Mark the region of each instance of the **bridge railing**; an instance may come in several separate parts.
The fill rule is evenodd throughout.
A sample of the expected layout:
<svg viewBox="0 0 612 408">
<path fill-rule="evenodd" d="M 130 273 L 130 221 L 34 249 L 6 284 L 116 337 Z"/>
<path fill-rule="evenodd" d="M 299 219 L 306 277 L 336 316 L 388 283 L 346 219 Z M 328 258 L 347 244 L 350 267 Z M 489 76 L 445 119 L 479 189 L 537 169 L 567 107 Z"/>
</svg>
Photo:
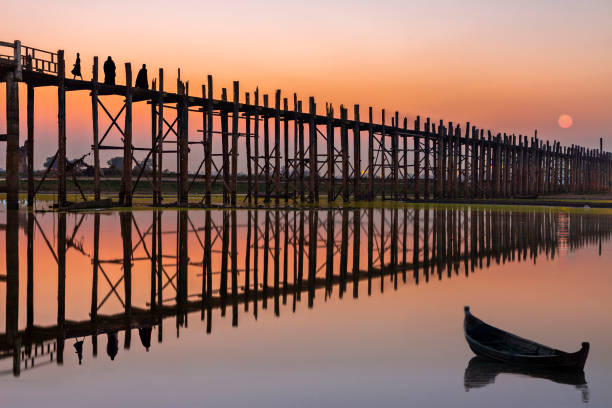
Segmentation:
<svg viewBox="0 0 612 408">
<path fill-rule="evenodd" d="M 0 60 L 16 61 L 17 65 L 17 71 L 21 71 L 22 68 L 38 72 L 54 74 L 57 74 L 58 64 L 58 54 L 53 52 L 48 51 L 28 46 L 22 45 L 20 41 L 8 42 L 0 41 Z M 6 50 L 7 48 L 12 49 L 12 51 Z"/>
</svg>

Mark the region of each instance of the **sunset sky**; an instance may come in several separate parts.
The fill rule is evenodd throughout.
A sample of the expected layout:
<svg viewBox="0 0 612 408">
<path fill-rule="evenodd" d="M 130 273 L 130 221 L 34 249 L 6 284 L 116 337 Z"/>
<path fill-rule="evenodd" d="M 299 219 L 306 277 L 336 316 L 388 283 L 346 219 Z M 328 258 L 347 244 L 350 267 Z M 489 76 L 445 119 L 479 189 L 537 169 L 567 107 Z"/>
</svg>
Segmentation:
<svg viewBox="0 0 612 408">
<path fill-rule="evenodd" d="M 208 73 L 215 77 L 215 97 L 219 97 L 221 87 L 231 88 L 232 80 L 240 80 L 241 91 L 251 91 L 258 87 L 269 94 L 280 88 L 288 98 L 295 92 L 304 100 L 314 95 L 322 112 L 325 101 L 338 105 L 386 108 L 412 120 L 418 114 L 460 123 L 469 121 L 480 127 L 501 132 L 532 135 L 535 129 L 546 139 L 597 147 L 602 136 L 606 150 L 612 150 L 612 79 L 612 4 L 609 0 L 571 1 L 528 1 L 498 2 L 470 0 L 388 1 L 235 1 L 230 3 L 199 1 L 106 1 L 102 2 L 58 1 L 3 1 L 1 41 L 21 40 L 23 44 L 47 50 L 65 49 L 69 72 L 77 52 L 81 52 L 83 76 L 90 80 L 92 56 L 113 56 L 118 68 L 118 83 L 123 83 L 123 63 L 130 60 L 134 70 L 146 62 L 151 80 L 162 66 L 166 73 L 166 90 L 174 91 L 176 71 L 179 66 L 196 96 Z M 37 90 L 36 169 L 56 148 L 56 91 L 50 88 Z M 85 91 L 68 97 L 68 157 L 86 153 L 91 143 L 91 105 Z M 150 141 L 148 107 L 135 107 L 135 140 Z M 574 120 L 570 128 L 560 128 L 559 117 L 565 113 Z M 1 86 L 0 109 L 5 110 L 4 85 Z M 0 132 L 6 130 L 5 114 L 0 115 Z M 22 110 L 22 143 L 25 137 L 25 110 Z M 20 97 L 25 109 L 25 88 Z"/>
</svg>

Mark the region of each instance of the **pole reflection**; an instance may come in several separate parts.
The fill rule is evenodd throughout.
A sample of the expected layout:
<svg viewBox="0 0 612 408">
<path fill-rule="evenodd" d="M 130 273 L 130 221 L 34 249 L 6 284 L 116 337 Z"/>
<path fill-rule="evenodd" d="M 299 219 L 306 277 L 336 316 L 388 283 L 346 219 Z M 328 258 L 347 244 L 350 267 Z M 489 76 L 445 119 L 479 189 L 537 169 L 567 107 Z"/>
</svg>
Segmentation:
<svg viewBox="0 0 612 408">
<path fill-rule="evenodd" d="M 420 206 L 400 209 L 340 209 L 163 211 L 80 214 L 53 213 L 43 214 L 30 213 L 22 220 L 18 212 L 6 211 L 6 274 L 1 278 L 6 287 L 6 328 L 0 335 L 0 357 L 12 357 L 12 375 L 19 376 L 24 370 L 50 363 L 63 364 L 65 344 L 68 339 L 85 365 L 89 354 L 83 354 L 83 343 L 93 359 L 98 356 L 98 337 L 106 338 L 106 353 L 111 360 L 119 360 L 119 334 L 123 335 L 123 350 L 131 349 L 131 332 L 136 329 L 142 347 L 150 351 L 153 332 L 157 331 L 157 343 L 163 342 L 164 320 L 175 318 L 177 337 L 191 314 L 198 312 L 208 334 L 213 330 L 213 311 L 218 310 L 222 318 L 231 307 L 231 326 L 238 326 L 241 314 L 251 314 L 255 317 L 273 301 L 273 314 L 278 317 L 287 310 L 296 311 L 305 295 L 308 309 L 335 296 L 341 299 L 348 293 L 357 300 L 364 292 L 368 297 L 374 291 L 397 290 L 401 282 L 422 285 L 436 278 L 440 280 L 461 274 L 467 275 L 495 264 L 529 261 L 535 263 L 539 257 L 554 258 L 562 251 L 572 251 L 588 245 L 600 245 L 612 236 L 612 218 L 585 213 L 560 214 L 552 209 L 525 212 L 461 207 L 450 208 Z M 34 306 L 37 271 L 34 260 L 40 256 L 49 256 L 57 271 L 57 321 L 51 325 L 37 325 Z M 66 289 L 73 272 L 66 255 L 88 258 L 91 265 L 91 288 L 78 288 L 88 295 L 87 319 L 66 318 L 81 311 L 67 300 Z M 21 225 L 27 238 L 26 324 L 19 326 L 19 229 Z M 470 362 L 466 375 L 466 387 L 479 386 L 477 382 L 467 380 L 480 364 Z M 121 242 L 108 242 L 109 231 L 118 231 Z M 146 293 L 144 300 L 135 294 Z"/>
</svg>

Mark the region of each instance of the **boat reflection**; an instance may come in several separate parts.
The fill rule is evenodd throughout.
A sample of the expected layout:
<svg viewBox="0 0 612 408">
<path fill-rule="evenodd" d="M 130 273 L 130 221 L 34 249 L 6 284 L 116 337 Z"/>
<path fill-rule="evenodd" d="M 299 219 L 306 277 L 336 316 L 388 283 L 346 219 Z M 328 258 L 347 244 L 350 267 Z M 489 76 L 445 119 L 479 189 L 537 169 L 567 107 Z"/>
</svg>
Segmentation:
<svg viewBox="0 0 612 408">
<path fill-rule="evenodd" d="M 470 360 L 465 370 L 464 377 L 464 385 L 466 392 L 476 388 L 482 388 L 494 383 L 499 374 L 507 374 L 518 375 L 541 379 L 545 379 L 560 384 L 572 385 L 581 391 L 582 401 L 586 403 L 589 402 L 589 391 L 584 371 L 569 371 L 539 368 L 529 368 L 514 366 L 492 360 L 482 357 L 476 356 Z"/>
</svg>

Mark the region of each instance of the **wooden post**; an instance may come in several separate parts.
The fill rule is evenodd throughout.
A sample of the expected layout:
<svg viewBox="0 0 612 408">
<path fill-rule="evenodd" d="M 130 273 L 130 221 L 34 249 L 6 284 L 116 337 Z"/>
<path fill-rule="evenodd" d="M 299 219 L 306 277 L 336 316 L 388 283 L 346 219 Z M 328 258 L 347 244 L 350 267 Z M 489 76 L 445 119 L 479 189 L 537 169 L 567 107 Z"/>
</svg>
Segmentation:
<svg viewBox="0 0 612 408">
<path fill-rule="evenodd" d="M 232 152 L 231 175 L 231 201 L 232 207 L 236 205 L 237 184 L 238 148 L 239 126 L 239 81 L 233 81 L 233 104 L 232 127 Z"/>
<path fill-rule="evenodd" d="M 157 124 L 157 97 L 152 97 L 150 103 L 151 101 L 151 149 L 152 173 L 153 201 L 153 205 L 158 205 L 158 190 L 159 190 L 157 174 L 158 173 L 157 166 L 157 139 L 158 135 Z M 152 88 L 153 92 L 157 90 L 157 84 L 153 79 Z M 154 271 L 152 271 L 152 277 L 156 276 L 155 275 Z M 153 295 L 152 302 L 155 300 Z M 153 282 L 151 287 L 154 287 Z"/>
<path fill-rule="evenodd" d="M 180 113 L 179 118 L 179 168 L 179 206 L 188 206 L 188 154 L 189 150 L 188 141 L 188 119 L 189 113 L 188 90 L 186 84 L 179 81 L 181 100 L 179 104 Z"/>
<path fill-rule="evenodd" d="M 472 125 L 471 144 L 471 154 L 470 177 L 471 175 L 470 185 L 471 185 L 469 198 L 477 198 L 477 187 L 478 165 L 478 133 L 476 127 Z M 464 181 L 467 183 L 467 180 Z"/>
<path fill-rule="evenodd" d="M 252 177 L 252 165 L 251 142 L 251 122 L 250 111 L 251 110 L 245 109 L 245 133 L 246 131 L 245 140 L 245 144 L 247 159 L 247 197 L 249 205 L 252 201 L 252 187 L 253 182 Z M 251 105 L 250 104 L 250 93 L 246 91 L 245 96 L 245 101 L 247 106 Z M 249 308 L 248 307 L 248 299 L 245 303 L 245 307 Z M 250 239 L 250 234 L 248 234 L 247 239 Z M 250 224 L 250 214 L 249 216 L 249 226 Z M 248 279 L 246 275 L 244 279 Z M 247 287 L 244 289 L 248 291 Z M 247 257 L 249 256 L 247 251 Z"/>
<path fill-rule="evenodd" d="M 284 143 L 284 168 L 285 166 L 284 177 L 285 180 L 284 185 L 284 194 L 285 202 L 287 203 L 289 199 L 289 172 L 290 168 L 289 149 L 289 123 L 288 114 L 289 110 L 287 98 L 283 98 L 283 106 L 284 110 L 283 119 Z M 286 267 L 285 272 L 286 274 Z M 287 232 L 284 233 L 287 234 Z"/>
<path fill-rule="evenodd" d="M 431 133 L 430 135 L 431 124 L 429 116 L 426 120 L 425 124 L 424 151 L 425 158 L 424 169 L 424 179 L 423 198 L 426 200 L 430 199 L 430 141 Z"/>
<path fill-rule="evenodd" d="M 398 158 L 399 138 L 399 114 L 396 110 L 395 115 L 395 122 L 393 127 L 392 140 L 392 164 L 393 186 L 393 199 L 397 200 L 399 197 L 399 162 Z"/>
<path fill-rule="evenodd" d="M 379 145 L 379 148 L 381 160 L 380 175 L 381 173 L 381 190 L 382 200 L 385 200 L 386 171 L 385 170 L 386 162 L 385 164 L 386 158 L 385 135 L 385 109 L 382 109 L 381 114 L 381 137 Z"/>
<path fill-rule="evenodd" d="M 99 146 L 99 131 L 98 108 L 98 91 L 99 87 L 98 82 L 98 58 L 96 55 L 93 60 L 92 75 L 92 90 L 91 94 L 92 112 L 93 140 L 94 172 L 94 196 L 95 200 L 100 200 L 100 169 Z"/>
<path fill-rule="evenodd" d="M 361 148 L 360 150 L 361 141 L 359 105 L 355 104 L 354 107 L 354 127 L 353 131 L 354 147 L 354 152 L 353 150 L 354 158 L 353 157 L 354 165 L 354 189 L 353 194 L 355 201 L 362 199 L 361 198 L 360 185 L 361 175 Z M 356 245 L 358 248 L 358 243 Z"/>
<path fill-rule="evenodd" d="M 299 139 L 299 183 L 300 197 L 301 201 L 305 201 L 305 183 L 304 179 L 305 171 L 305 160 L 304 137 L 304 126 L 301 113 L 302 113 L 302 101 L 298 101 L 298 109 L 299 123 L 298 127 Z"/>
<path fill-rule="evenodd" d="M 255 104 L 254 125 L 254 177 L 254 198 L 255 204 L 257 204 L 259 193 L 258 184 L 259 186 L 259 92 L 257 87 L 254 93 Z"/>
<path fill-rule="evenodd" d="M 125 63 L 126 76 L 125 125 L 124 131 L 123 164 L 122 190 L 120 193 L 120 203 L 125 206 L 132 206 L 132 131 L 132 78 L 131 63 Z"/>
<path fill-rule="evenodd" d="M 374 191 L 374 148 L 373 125 L 373 108 L 369 106 L 369 112 L 368 135 L 368 196 L 369 200 L 374 200 L 375 196 Z"/>
<path fill-rule="evenodd" d="M 58 150 L 57 167 L 58 189 L 58 206 L 61 207 L 65 206 L 67 201 L 66 188 L 66 111 L 65 88 L 65 70 L 64 51 L 59 49 L 58 54 Z M 7 166 L 7 171 L 9 170 L 10 166 Z M 7 147 L 7 153 L 9 150 L 7 145 Z"/>
<path fill-rule="evenodd" d="M 157 173 L 155 176 L 157 179 L 156 185 L 157 189 L 157 195 L 156 204 L 161 204 L 163 200 L 163 186 L 162 182 L 163 168 L 163 159 L 164 115 L 164 79 L 163 68 L 159 68 L 159 91 L 157 103 L 158 107 L 157 116 L 158 123 L 157 128 L 158 132 L 156 150 L 158 158 L 157 161 Z"/>
<path fill-rule="evenodd" d="M 212 75 L 207 75 L 207 93 L 206 108 L 207 122 L 205 152 L 205 202 L 207 206 L 211 206 L 212 159 L 212 150 L 213 128 L 213 80 Z M 161 87 L 160 92 L 161 94 Z"/>
<path fill-rule="evenodd" d="M 265 195 L 264 202 L 268 203 L 270 199 L 270 189 L 271 185 L 270 174 L 270 159 L 269 136 L 269 125 L 268 102 L 268 95 L 266 94 L 263 96 L 264 100 L 264 112 L 263 116 L 264 124 L 264 161 Z"/>
<path fill-rule="evenodd" d="M 299 140 L 298 110 L 298 106 L 297 95 L 295 92 L 293 95 L 293 108 L 294 118 L 293 122 L 294 132 L 294 150 L 292 166 L 293 170 L 292 176 L 293 180 L 293 188 L 294 186 L 293 196 L 294 200 L 297 200 L 298 192 L 299 166 L 299 145 L 298 138 Z"/>
<path fill-rule="evenodd" d="M 334 142 L 334 134 L 333 115 L 334 113 L 332 104 L 327 107 L 327 162 L 328 188 L 327 197 L 329 203 L 335 199 L 335 165 Z"/>
<path fill-rule="evenodd" d="M 27 165 L 28 187 L 28 208 L 33 208 L 34 202 L 34 165 L 33 167 L 34 159 L 34 88 L 31 84 L 27 84 L 27 140 L 26 144 L 27 148 Z"/>
<path fill-rule="evenodd" d="M 281 152 L 280 129 L 280 120 L 281 98 L 281 91 L 276 89 L 275 98 L 275 109 L 274 130 L 275 134 L 274 147 L 274 179 L 275 199 L 275 203 L 278 207 L 279 201 L 279 197 L 281 193 L 280 180 L 280 156 Z"/>
<path fill-rule="evenodd" d="M 414 164 L 413 162 L 414 170 L 414 197 L 417 201 L 421 198 L 420 189 L 421 189 L 420 182 L 421 174 L 420 176 L 421 170 L 420 163 L 421 159 L 420 155 L 421 149 L 421 144 L 419 134 L 421 132 L 420 125 L 420 116 L 417 116 L 414 122 L 414 128 L 415 132 L 414 141 Z M 407 180 L 408 177 L 407 172 L 408 153 L 406 147 L 406 140 L 407 136 L 404 136 L 404 146 L 405 144 L 404 153 L 405 172 L 404 176 Z"/>
<path fill-rule="evenodd" d="M 221 109 L 221 126 L 222 148 L 222 167 L 223 189 L 223 204 L 226 205 L 230 202 L 230 169 L 229 150 L 228 119 L 228 115 L 226 106 L 227 102 L 227 92 L 226 88 L 222 88 L 222 96 L 221 98 L 223 103 Z"/>
<path fill-rule="evenodd" d="M 341 105 L 340 109 L 341 113 L 341 145 L 342 159 L 342 196 L 345 203 L 349 201 L 348 173 L 349 171 L 348 167 L 349 165 L 348 140 L 348 132 L 346 124 L 347 116 L 347 110 Z"/>
<path fill-rule="evenodd" d="M 318 169 L 317 160 L 317 146 L 316 123 L 316 106 L 314 97 L 310 97 L 309 101 L 309 168 L 310 172 L 309 176 L 310 184 L 310 202 L 318 202 L 317 169 Z M 309 278 L 309 285 L 310 283 L 310 276 Z"/>
</svg>

